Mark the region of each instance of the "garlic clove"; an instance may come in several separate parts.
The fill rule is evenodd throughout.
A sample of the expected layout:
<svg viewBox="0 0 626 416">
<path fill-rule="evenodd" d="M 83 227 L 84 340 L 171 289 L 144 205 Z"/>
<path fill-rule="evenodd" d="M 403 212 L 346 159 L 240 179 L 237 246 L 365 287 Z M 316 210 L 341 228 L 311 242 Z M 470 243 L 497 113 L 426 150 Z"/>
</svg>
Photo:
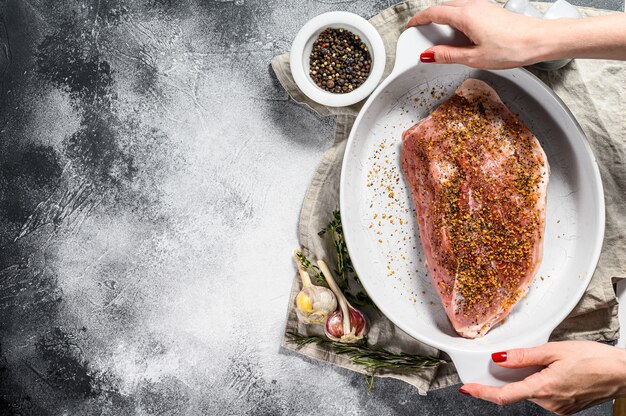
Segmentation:
<svg viewBox="0 0 626 416">
<path fill-rule="evenodd" d="M 310 313 L 313 309 L 313 302 L 310 296 L 303 290 L 298 293 L 295 300 L 296 306 L 299 311 L 304 314 Z"/>
<path fill-rule="evenodd" d="M 329 314 L 333 312 L 337 307 L 337 301 L 333 291 L 322 286 L 313 285 L 307 272 L 298 257 L 299 251 L 295 249 L 294 254 L 294 260 L 301 278 L 303 289 L 296 295 L 295 302 L 296 312 L 300 321 L 306 324 L 320 324 L 325 322 Z"/>
<path fill-rule="evenodd" d="M 325 333 L 327 337 L 335 341 L 337 341 L 343 334 L 343 315 L 340 308 L 328 316 L 325 325 Z"/>
<path fill-rule="evenodd" d="M 325 329 L 325 333 L 328 338 L 334 341 L 349 343 L 355 342 L 362 339 L 365 335 L 366 327 L 366 317 L 359 311 L 348 304 L 350 327 L 350 333 L 344 333 L 344 320 L 342 310 L 338 309 L 329 316 L 326 322 Z"/>
<path fill-rule="evenodd" d="M 330 270 L 324 261 L 320 259 L 318 264 L 330 288 L 335 295 L 339 304 L 339 309 L 329 316 L 326 322 L 325 329 L 325 333 L 330 340 L 346 343 L 353 343 L 361 340 L 365 336 L 367 325 L 365 317 L 360 311 L 352 307 L 337 285 Z M 341 329 L 339 329 L 339 322 L 341 322 Z"/>
<path fill-rule="evenodd" d="M 335 296 L 332 291 L 322 286 L 311 285 L 301 290 L 296 297 L 295 301 L 296 311 L 301 322 L 308 324 L 320 324 L 325 322 L 329 314 L 337 309 L 337 302 Z"/>
</svg>

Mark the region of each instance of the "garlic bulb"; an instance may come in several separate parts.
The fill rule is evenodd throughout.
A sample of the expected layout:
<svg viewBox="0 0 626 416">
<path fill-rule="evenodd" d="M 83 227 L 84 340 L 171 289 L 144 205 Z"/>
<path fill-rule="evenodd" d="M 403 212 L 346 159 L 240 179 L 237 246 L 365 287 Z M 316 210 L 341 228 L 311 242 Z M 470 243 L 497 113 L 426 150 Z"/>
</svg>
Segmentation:
<svg viewBox="0 0 626 416">
<path fill-rule="evenodd" d="M 325 322 L 329 314 L 336 310 L 337 306 L 337 302 L 335 296 L 331 290 L 322 286 L 313 285 L 308 274 L 297 255 L 297 249 L 294 253 L 294 257 L 302 282 L 303 288 L 297 295 L 295 299 L 296 312 L 300 321 L 306 324 L 320 324 Z"/>
<path fill-rule="evenodd" d="M 363 338 L 366 322 L 362 313 L 348 305 L 350 318 L 349 319 L 350 331 L 346 333 L 343 326 L 344 322 L 342 310 L 339 309 L 332 313 L 328 318 L 325 325 L 325 332 L 328 337 L 333 340 L 348 343 L 355 342 Z"/>
<path fill-rule="evenodd" d="M 318 265 L 330 287 L 339 302 L 339 309 L 331 314 L 328 318 L 325 325 L 325 332 L 328 338 L 334 341 L 345 343 L 353 343 L 363 339 L 366 333 L 367 326 L 365 316 L 357 309 L 351 306 L 337 285 L 329 269 L 323 260 L 318 260 Z"/>
</svg>

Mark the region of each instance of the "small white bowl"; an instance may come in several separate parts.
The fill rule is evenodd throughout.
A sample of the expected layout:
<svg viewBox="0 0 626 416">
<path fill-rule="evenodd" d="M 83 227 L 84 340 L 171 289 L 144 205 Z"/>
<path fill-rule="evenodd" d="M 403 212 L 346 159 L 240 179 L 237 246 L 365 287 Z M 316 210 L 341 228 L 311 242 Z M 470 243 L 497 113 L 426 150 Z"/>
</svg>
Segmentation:
<svg viewBox="0 0 626 416">
<path fill-rule="evenodd" d="M 380 81 L 384 72 L 386 57 L 385 48 L 381 37 L 373 25 L 363 18 L 353 13 L 339 11 L 320 14 L 309 21 L 300 29 L 293 42 L 290 54 L 290 67 L 294 80 L 302 92 L 311 99 L 323 105 L 335 107 L 349 106 L 363 100 L 372 93 Z M 372 61 L 370 73 L 365 82 L 353 91 L 346 93 L 332 93 L 324 90 L 316 85 L 309 74 L 310 67 L 309 62 L 313 44 L 321 32 L 328 27 L 347 30 L 359 36 L 363 42 L 367 45 Z"/>
</svg>

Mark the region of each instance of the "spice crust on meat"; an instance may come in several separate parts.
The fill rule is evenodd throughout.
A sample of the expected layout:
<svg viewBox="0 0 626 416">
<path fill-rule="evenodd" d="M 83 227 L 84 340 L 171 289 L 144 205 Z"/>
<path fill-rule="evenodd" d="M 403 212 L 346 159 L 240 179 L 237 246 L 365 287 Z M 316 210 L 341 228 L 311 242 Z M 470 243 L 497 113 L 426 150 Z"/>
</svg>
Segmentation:
<svg viewBox="0 0 626 416">
<path fill-rule="evenodd" d="M 534 135 L 501 101 L 495 91 L 481 80 L 469 79 L 431 115 L 403 133 L 402 166 L 415 203 L 421 238 L 425 251 L 431 276 L 452 324 L 460 335 L 471 338 L 483 336 L 489 329 L 506 317 L 512 308 L 526 293 L 540 263 L 545 219 L 545 203 L 549 169 L 546 156 Z"/>
</svg>

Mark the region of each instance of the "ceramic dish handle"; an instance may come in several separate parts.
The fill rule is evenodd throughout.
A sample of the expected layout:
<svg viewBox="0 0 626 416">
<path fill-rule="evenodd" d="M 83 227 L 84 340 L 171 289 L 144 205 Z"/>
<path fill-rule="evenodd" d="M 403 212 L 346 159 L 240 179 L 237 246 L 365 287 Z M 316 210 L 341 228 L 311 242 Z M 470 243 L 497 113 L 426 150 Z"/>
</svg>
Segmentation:
<svg viewBox="0 0 626 416">
<path fill-rule="evenodd" d="M 493 386 L 500 386 L 508 383 L 522 380 L 528 376 L 542 369 L 544 367 L 535 366 L 518 369 L 510 369 L 502 367 L 494 363 L 491 359 L 491 354 L 484 352 L 462 351 L 447 352 L 452 359 L 462 382 L 465 383 L 476 383 Z M 536 346 L 546 343 L 549 337 L 549 334 L 542 334 L 536 337 L 531 341 L 527 340 L 522 344 L 507 349 Z"/>
<path fill-rule="evenodd" d="M 399 73 L 419 63 L 419 55 L 426 49 L 432 46 L 441 44 L 461 46 L 471 44 L 468 38 L 460 32 L 447 25 L 430 24 L 424 26 L 412 27 L 404 31 L 400 36 L 397 42 L 396 51 L 396 59 L 392 73 Z"/>
</svg>

